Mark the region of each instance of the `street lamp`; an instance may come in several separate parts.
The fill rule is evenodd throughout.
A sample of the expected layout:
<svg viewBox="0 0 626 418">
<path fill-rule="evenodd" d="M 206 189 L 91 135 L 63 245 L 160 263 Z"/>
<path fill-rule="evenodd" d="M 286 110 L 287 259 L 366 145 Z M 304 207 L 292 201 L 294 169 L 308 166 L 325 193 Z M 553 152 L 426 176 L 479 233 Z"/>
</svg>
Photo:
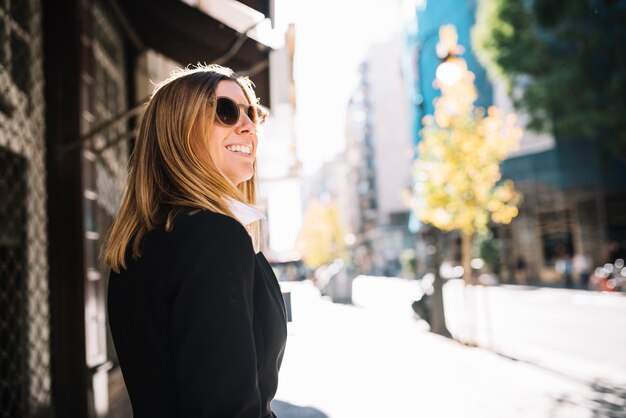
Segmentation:
<svg viewBox="0 0 626 418">
<path fill-rule="evenodd" d="M 420 128 L 421 126 L 421 119 L 426 115 L 425 106 L 425 84 L 424 69 L 422 63 L 422 56 L 427 44 L 436 39 L 438 39 L 435 49 L 436 55 L 441 62 L 436 68 L 434 83 L 448 87 L 453 85 L 460 81 L 463 75 L 467 70 L 467 65 L 465 61 L 459 57 L 464 51 L 463 46 L 458 44 L 458 35 L 454 26 L 450 24 L 427 32 L 420 42 L 417 49 L 419 89 L 419 96 L 417 101 L 420 111 Z"/>
<path fill-rule="evenodd" d="M 463 75 L 467 70 L 467 65 L 463 59 L 457 57 L 464 52 L 464 48 L 458 44 L 458 34 L 454 25 L 444 25 L 439 30 L 439 42 L 436 47 L 437 55 L 442 62 L 438 67 L 436 73 L 436 77 L 437 81 L 447 87 L 453 85 L 461 79 Z"/>
<path fill-rule="evenodd" d="M 462 77 L 466 69 L 466 65 L 463 69 L 463 61 L 455 57 L 454 58 L 450 58 L 438 66 L 436 72 L 436 79 L 441 83 L 447 87 L 451 86 L 458 82 Z"/>
<path fill-rule="evenodd" d="M 422 37 L 418 44 L 416 53 L 417 63 L 417 73 L 419 93 L 416 98 L 416 103 L 419 108 L 419 113 L 420 128 L 421 126 L 421 120 L 425 115 L 425 101 L 424 70 L 422 62 L 422 55 L 428 44 L 434 40 L 438 39 L 438 29 L 435 29 L 428 32 Z"/>
<path fill-rule="evenodd" d="M 417 138 L 422 127 L 422 118 L 426 115 L 425 102 L 424 70 L 422 56 L 428 45 L 433 41 L 438 39 L 439 29 L 435 28 L 425 32 L 423 36 L 420 36 L 416 43 L 416 52 L 415 56 L 417 73 L 416 78 L 416 82 L 414 86 L 414 98 L 413 102 L 417 109 L 417 116 L 414 120 L 415 122 L 414 129 L 416 128 L 415 144 L 418 142 Z M 421 222 L 416 218 L 414 213 L 411 213 L 408 224 L 409 231 L 413 233 L 419 232 L 422 227 Z"/>
</svg>

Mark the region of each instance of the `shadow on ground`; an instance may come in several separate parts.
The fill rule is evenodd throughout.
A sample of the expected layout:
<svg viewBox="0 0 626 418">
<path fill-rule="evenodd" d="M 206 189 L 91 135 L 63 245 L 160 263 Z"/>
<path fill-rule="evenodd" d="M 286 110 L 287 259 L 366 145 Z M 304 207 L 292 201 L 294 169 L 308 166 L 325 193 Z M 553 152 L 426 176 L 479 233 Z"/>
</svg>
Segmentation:
<svg viewBox="0 0 626 418">
<path fill-rule="evenodd" d="M 278 400 L 273 400 L 271 404 L 272 406 L 272 410 L 278 418 L 329 418 L 328 415 L 317 409 L 312 407 L 304 407 L 291 404 L 290 403 Z"/>
<path fill-rule="evenodd" d="M 626 387 L 607 384 L 599 381 L 593 383 L 591 386 L 594 396 L 592 400 L 593 406 L 592 405 L 593 418 L 607 417 L 610 418 L 626 418 Z"/>
<path fill-rule="evenodd" d="M 555 407 L 553 412 L 572 404 L 585 407 L 591 412 L 591 418 L 626 418 L 626 387 L 598 380 L 594 382 L 590 385 L 591 393 L 584 398 L 580 399 L 573 399 L 566 395 L 560 397 L 555 400 Z"/>
</svg>

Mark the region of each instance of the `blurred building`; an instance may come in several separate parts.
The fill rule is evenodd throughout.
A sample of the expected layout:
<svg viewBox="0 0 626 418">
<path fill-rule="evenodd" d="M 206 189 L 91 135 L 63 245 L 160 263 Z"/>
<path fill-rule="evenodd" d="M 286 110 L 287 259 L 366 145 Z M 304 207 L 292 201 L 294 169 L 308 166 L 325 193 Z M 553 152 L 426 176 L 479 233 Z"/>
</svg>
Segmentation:
<svg viewBox="0 0 626 418">
<path fill-rule="evenodd" d="M 347 114 L 346 133 L 347 190 L 351 197 L 353 209 L 347 211 L 349 229 L 355 236 L 355 263 L 357 272 L 393 276 L 401 273 L 400 255 L 403 250 L 415 246 L 412 234 L 408 230 L 409 211 L 402 199 L 402 193 L 411 187 L 410 167 L 412 158 L 410 100 L 405 87 L 401 60 L 404 49 L 404 39 L 398 35 L 387 42 L 371 46 L 365 60 L 359 68 L 360 81 L 351 98 Z"/>
<path fill-rule="evenodd" d="M 300 163 L 296 156 L 295 118 L 296 100 L 293 73 L 296 37 L 294 24 L 290 24 L 286 32 L 285 47 L 270 52 L 271 112 L 265 127 L 259 140 L 259 152 L 257 158 L 257 165 L 259 177 L 259 196 L 258 203 L 268 215 L 268 247 L 263 251 L 270 260 L 288 260 L 300 258 L 293 250 L 301 224 Z"/>
<path fill-rule="evenodd" d="M 108 271 L 98 260 L 100 245 L 118 207 L 132 143 L 134 123 L 154 82 L 162 80 L 173 66 L 217 61 L 250 75 L 263 104 L 270 106 L 269 51 L 277 38 L 267 27 L 272 4 L 269 0 L 215 1 L 208 8 L 204 2 L 170 0 L 138 1 L 96 0 L 5 1 L 0 4 L 1 43 L 0 67 L 0 415 L 8 417 L 100 417 L 129 416 L 129 405 L 107 333 L 105 302 Z M 245 29 L 236 28 L 234 23 L 247 25 Z"/>
<path fill-rule="evenodd" d="M 503 176 L 514 180 L 517 188 L 522 192 L 524 197 L 519 216 L 510 225 L 494 227 L 494 232 L 501 246 L 500 252 L 503 264 L 499 273 L 506 282 L 525 282 L 525 276 L 532 282 L 579 287 L 587 287 L 588 276 L 595 268 L 614 261 L 618 258 L 626 258 L 626 163 L 603 151 L 601 138 L 590 140 L 573 137 L 557 137 L 525 131 L 519 151 L 511 155 L 502 165 Z M 513 111 L 511 99 L 496 82 L 494 104 L 503 109 Z M 525 124 L 525 115 L 521 114 L 520 123 Z"/>
<path fill-rule="evenodd" d="M 500 262 L 495 268 L 503 281 L 522 284 L 531 283 L 577 285 L 575 280 L 582 280 L 580 273 L 592 271 L 594 266 L 600 266 L 626 254 L 626 165 L 602 151 L 602 137 L 591 141 L 578 138 L 555 138 L 550 135 L 526 131 L 522 140 L 520 149 L 509 157 L 502 167 L 503 176 L 514 180 L 524 199 L 520 207 L 520 215 L 509 225 L 493 225 L 494 243 L 499 246 Z M 405 2 L 416 10 L 415 28 L 408 28 L 408 39 L 413 43 L 414 57 L 416 122 L 414 128 L 414 142 L 419 142 L 420 121 L 423 115 L 433 113 L 433 101 L 439 94 L 432 85 L 439 62 L 436 53 L 439 26 L 450 23 L 456 26 L 460 44 L 465 48 L 463 58 L 467 61 L 469 70 L 475 74 L 479 97 L 475 104 L 484 107 L 494 104 L 506 111 L 513 111 L 511 100 L 499 83 L 492 84 L 471 51 L 470 30 L 475 21 L 476 1 L 441 0 L 422 2 Z M 456 233 L 449 233 L 450 245 L 446 249 L 446 257 L 454 261 L 460 261 L 459 240 Z M 519 114 L 522 126 L 526 119 L 525 115 Z M 427 257 L 424 250 L 418 257 Z"/>
</svg>

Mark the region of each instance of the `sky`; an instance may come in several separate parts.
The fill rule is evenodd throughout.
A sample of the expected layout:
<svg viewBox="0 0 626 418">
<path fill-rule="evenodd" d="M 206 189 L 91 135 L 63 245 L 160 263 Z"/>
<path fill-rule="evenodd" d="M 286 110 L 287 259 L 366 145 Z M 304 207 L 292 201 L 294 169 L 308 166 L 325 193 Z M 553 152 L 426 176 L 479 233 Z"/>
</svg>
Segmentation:
<svg viewBox="0 0 626 418">
<path fill-rule="evenodd" d="M 346 107 L 350 96 L 357 84 L 357 66 L 365 57 L 369 44 L 386 41 L 402 29 L 398 0 L 318 0 L 313 2 L 304 0 L 282 0 L 279 4 L 285 17 L 295 23 L 296 33 L 296 47 L 294 69 L 297 107 L 296 112 L 296 131 L 298 155 L 303 164 L 304 175 L 313 174 L 325 160 L 329 160 L 344 148 L 345 117 Z"/>
</svg>

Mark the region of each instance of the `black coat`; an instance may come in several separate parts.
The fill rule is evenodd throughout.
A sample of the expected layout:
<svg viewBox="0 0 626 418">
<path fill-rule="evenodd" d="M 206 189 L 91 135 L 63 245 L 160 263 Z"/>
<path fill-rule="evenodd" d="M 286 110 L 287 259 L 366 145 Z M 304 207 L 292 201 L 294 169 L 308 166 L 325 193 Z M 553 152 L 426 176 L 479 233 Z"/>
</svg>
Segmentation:
<svg viewBox="0 0 626 418">
<path fill-rule="evenodd" d="M 201 417 L 256 418 L 273 417 L 269 404 L 275 393 L 287 335 L 285 310 L 279 286 L 273 271 L 262 253 L 255 254 L 250 237 L 240 223 L 227 216 L 203 210 L 192 215 L 187 211 L 176 216 L 172 232 L 165 232 L 163 224 L 146 234 L 141 245 L 141 258 L 134 260 L 127 254 L 127 269 L 118 274 L 111 271 L 108 293 L 109 324 L 123 375 L 133 408 L 134 418 L 179 417 Z"/>
</svg>

